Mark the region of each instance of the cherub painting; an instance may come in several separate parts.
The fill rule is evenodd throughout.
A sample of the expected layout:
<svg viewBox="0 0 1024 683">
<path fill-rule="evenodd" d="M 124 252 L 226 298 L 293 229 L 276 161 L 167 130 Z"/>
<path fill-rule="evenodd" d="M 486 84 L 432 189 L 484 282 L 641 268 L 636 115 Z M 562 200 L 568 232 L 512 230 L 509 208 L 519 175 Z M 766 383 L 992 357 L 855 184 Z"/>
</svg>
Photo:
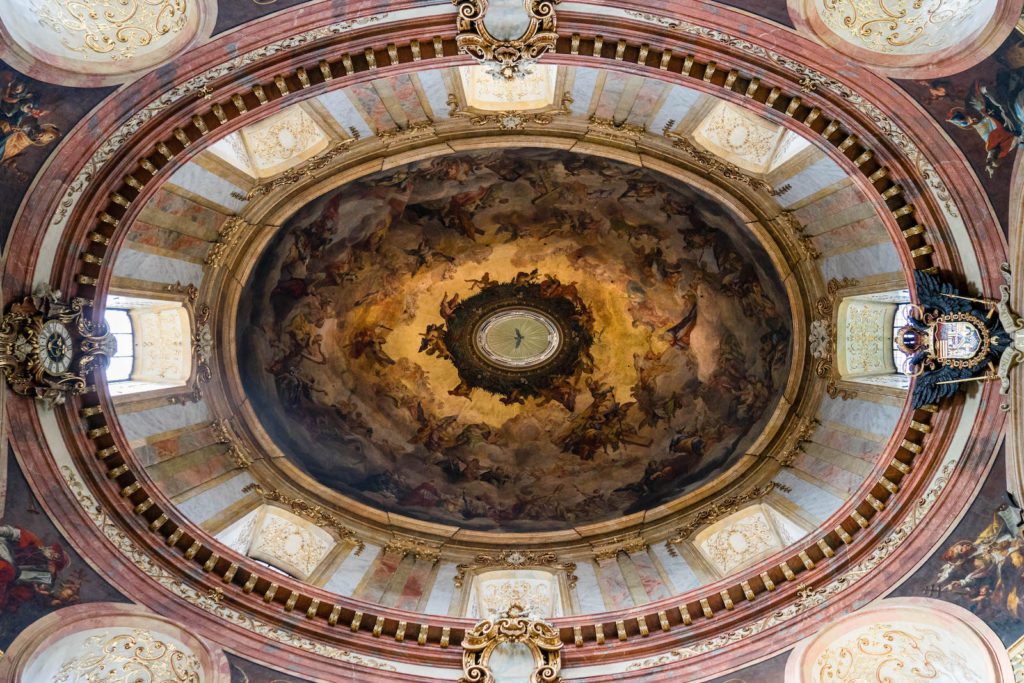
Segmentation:
<svg viewBox="0 0 1024 683">
<path fill-rule="evenodd" d="M 36 94 L 30 90 L 24 82 L 8 74 L 6 79 L 0 76 L 0 83 L 4 83 L 2 96 L 0 96 L 0 166 L 19 172 L 15 164 L 15 158 L 32 147 L 44 147 L 59 139 L 61 133 L 58 127 L 42 120 L 49 112 L 39 107 Z"/>
</svg>

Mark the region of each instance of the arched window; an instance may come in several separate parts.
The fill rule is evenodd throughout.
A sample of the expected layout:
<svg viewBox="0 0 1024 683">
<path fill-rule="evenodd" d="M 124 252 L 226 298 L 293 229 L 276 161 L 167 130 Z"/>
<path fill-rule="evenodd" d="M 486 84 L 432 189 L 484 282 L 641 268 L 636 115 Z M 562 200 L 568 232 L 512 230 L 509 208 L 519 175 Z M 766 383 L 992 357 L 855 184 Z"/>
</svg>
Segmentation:
<svg viewBox="0 0 1024 683">
<path fill-rule="evenodd" d="M 911 355 L 907 353 L 899 346 L 898 339 L 900 330 L 909 323 L 909 313 L 913 310 L 913 306 L 910 302 L 897 305 L 893 322 L 893 358 L 897 373 L 909 376 L 911 373 L 909 366 Z"/>
<path fill-rule="evenodd" d="M 105 312 L 105 320 L 110 331 L 117 341 L 117 349 L 115 355 L 110 359 L 107 369 L 106 375 L 108 383 L 124 382 L 129 380 L 132 373 L 134 362 L 134 337 L 132 324 L 128 310 L 120 308 L 107 308 Z"/>
<path fill-rule="evenodd" d="M 191 321 L 188 312 L 180 301 L 142 298 L 115 294 L 107 297 L 105 320 L 111 332 L 117 339 L 117 352 L 110 360 L 106 374 L 111 396 L 116 396 L 183 386 L 187 383 L 192 371 Z"/>
<path fill-rule="evenodd" d="M 897 332 L 906 322 L 906 316 L 909 309 L 909 290 L 901 290 L 844 297 L 838 308 L 837 317 L 836 361 L 839 377 L 842 381 L 888 387 L 892 390 L 905 390 L 909 385 L 909 377 L 906 373 L 906 356 L 897 346 Z"/>
</svg>

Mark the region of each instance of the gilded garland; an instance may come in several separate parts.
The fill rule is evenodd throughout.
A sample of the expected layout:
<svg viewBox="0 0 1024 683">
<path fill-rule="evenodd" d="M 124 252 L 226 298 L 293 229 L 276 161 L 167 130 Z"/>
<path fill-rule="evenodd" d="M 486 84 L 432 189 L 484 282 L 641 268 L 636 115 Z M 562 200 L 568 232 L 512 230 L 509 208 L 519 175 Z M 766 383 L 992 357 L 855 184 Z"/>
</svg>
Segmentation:
<svg viewBox="0 0 1024 683">
<path fill-rule="evenodd" d="M 529 683 L 561 683 L 561 655 L 562 643 L 557 629 L 545 622 L 531 619 L 520 604 L 513 603 L 501 618 L 495 621 L 483 620 L 467 631 L 462 642 L 463 652 L 463 674 L 458 683 L 494 683 L 496 679 L 490 666 L 492 655 L 499 646 L 510 644 L 514 647 L 529 649 L 534 659 L 534 668 L 529 678 Z"/>
<path fill-rule="evenodd" d="M 104 322 L 93 323 L 85 313 L 92 303 L 84 298 L 75 298 L 69 303 L 62 302 L 59 291 L 46 290 L 11 305 L 0 323 L 0 370 L 14 392 L 21 395 L 35 398 L 49 405 L 62 405 L 68 396 L 86 393 L 87 375 L 95 369 L 106 367 L 110 357 L 116 353 L 116 341 Z"/>
</svg>

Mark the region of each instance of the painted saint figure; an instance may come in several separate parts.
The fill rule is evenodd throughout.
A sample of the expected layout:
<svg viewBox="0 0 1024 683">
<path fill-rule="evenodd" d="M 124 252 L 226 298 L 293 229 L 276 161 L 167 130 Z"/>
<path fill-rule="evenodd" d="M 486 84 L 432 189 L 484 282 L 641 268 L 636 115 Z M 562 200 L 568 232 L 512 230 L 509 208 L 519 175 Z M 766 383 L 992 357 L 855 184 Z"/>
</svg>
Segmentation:
<svg viewBox="0 0 1024 683">
<path fill-rule="evenodd" d="M 28 530 L 9 525 L 0 525 L 0 613 L 15 613 L 22 605 L 39 597 L 47 598 L 56 595 L 57 576 L 69 563 L 69 558 L 59 545 L 45 545 L 41 539 Z"/>
</svg>

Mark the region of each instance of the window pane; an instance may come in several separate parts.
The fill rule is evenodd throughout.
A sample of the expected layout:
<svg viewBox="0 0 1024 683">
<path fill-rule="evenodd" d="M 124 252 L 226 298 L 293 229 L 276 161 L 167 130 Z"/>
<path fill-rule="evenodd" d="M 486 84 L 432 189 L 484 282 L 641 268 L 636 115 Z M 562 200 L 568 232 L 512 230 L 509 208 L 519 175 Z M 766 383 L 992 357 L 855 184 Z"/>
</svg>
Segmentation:
<svg viewBox="0 0 1024 683">
<path fill-rule="evenodd" d="M 105 319 L 111 332 L 115 334 L 132 334 L 132 329 L 131 322 L 127 311 L 122 309 L 108 309 L 105 313 Z"/>
<path fill-rule="evenodd" d="M 110 359 L 106 374 L 108 382 L 122 381 L 129 379 L 133 364 L 133 359 L 131 356 L 125 357 L 116 357 Z"/>
<path fill-rule="evenodd" d="M 130 379 L 134 364 L 133 329 L 129 314 L 126 309 L 108 308 L 105 312 L 105 320 L 110 331 L 117 341 L 117 350 L 108 365 L 106 375 L 108 383 L 119 382 L 124 382 Z"/>
<path fill-rule="evenodd" d="M 899 330 L 909 323 L 909 317 L 912 307 L 910 304 L 901 304 L 897 308 L 894 318 L 893 327 L 893 359 L 898 373 L 909 374 L 910 370 L 908 364 L 911 356 L 905 353 L 898 345 L 899 339 Z"/>
<path fill-rule="evenodd" d="M 117 342 L 117 347 L 115 357 L 129 357 L 133 356 L 133 335 L 129 334 L 115 334 L 114 336 Z"/>
</svg>

